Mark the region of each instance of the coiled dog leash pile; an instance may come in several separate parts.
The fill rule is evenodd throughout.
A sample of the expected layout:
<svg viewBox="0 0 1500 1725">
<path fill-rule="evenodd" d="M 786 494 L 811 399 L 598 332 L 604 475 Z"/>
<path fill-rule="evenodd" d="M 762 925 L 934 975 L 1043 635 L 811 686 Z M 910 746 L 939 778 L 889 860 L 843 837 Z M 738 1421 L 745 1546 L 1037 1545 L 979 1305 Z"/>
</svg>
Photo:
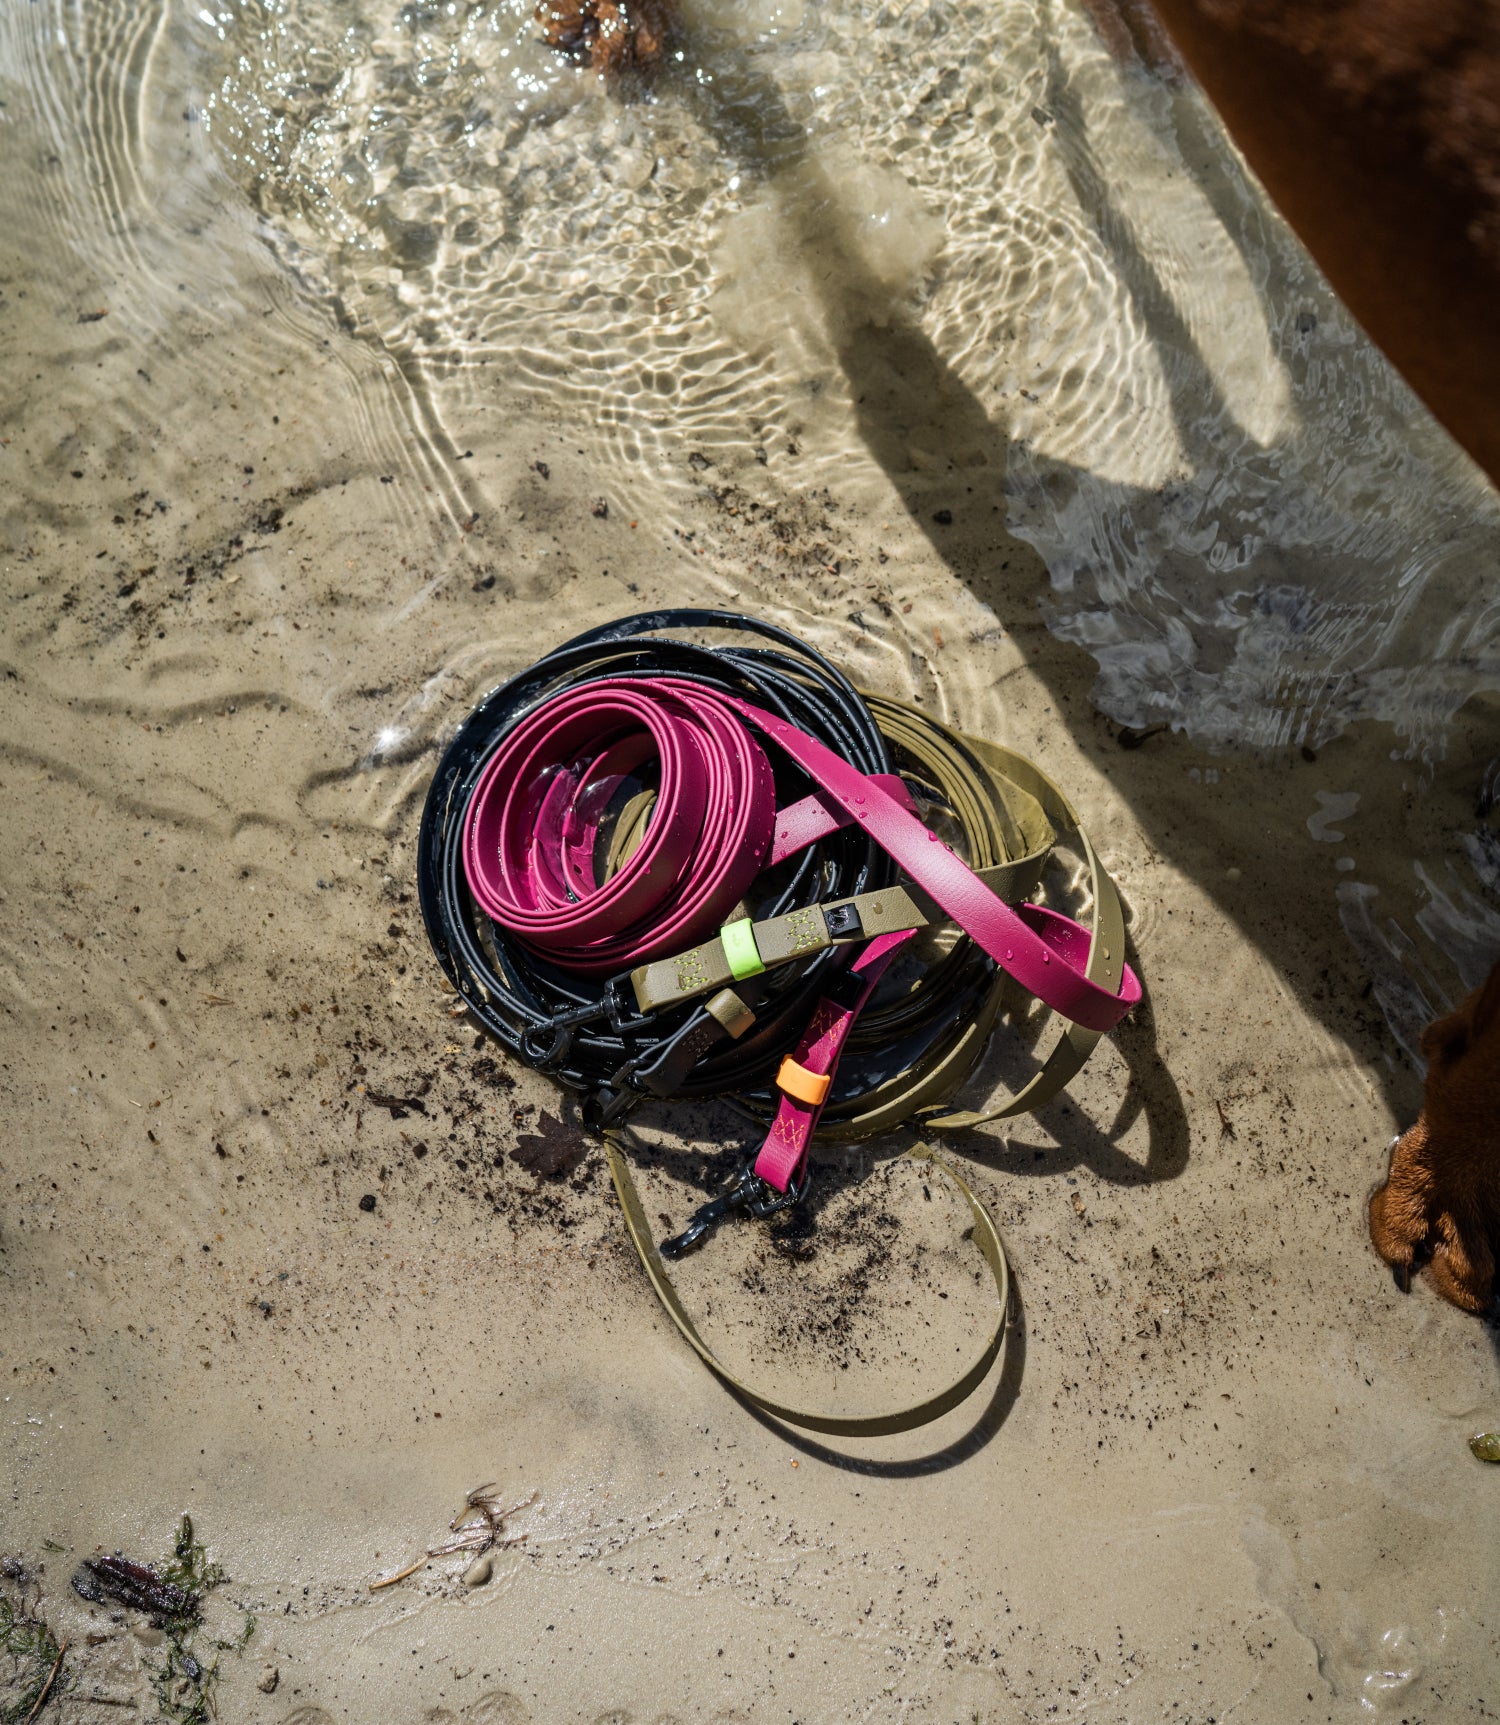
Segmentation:
<svg viewBox="0 0 1500 1725">
<path fill-rule="evenodd" d="M 985 1375 L 1002 1342 L 1008 1278 L 995 1222 L 965 1182 L 924 1146 L 919 1153 L 960 1187 L 1001 1300 L 987 1347 L 956 1385 L 900 1413 L 846 1419 L 789 1409 L 736 1380 L 705 1344 L 676 1293 L 637 1196 L 616 1129 L 648 1096 L 725 1095 L 769 1125 L 765 1145 L 731 1188 L 664 1249 L 686 1250 L 732 1207 L 770 1215 L 806 1192 L 808 1145 L 815 1131 L 864 1136 L 917 1115 L 933 1130 L 964 1128 L 1042 1105 L 1074 1075 L 1100 1037 L 1141 998 L 1125 959 L 1120 902 L 1066 798 L 1025 758 L 943 726 L 918 709 L 859 693 L 830 664 L 781 629 L 727 612 L 672 611 L 631 618 L 576 638 L 482 701 L 451 743 L 429 792 L 418 848 L 423 915 L 439 959 L 476 1018 L 517 1056 L 583 1094 L 584 1120 L 602 1135 L 629 1230 L 660 1298 L 685 1338 L 723 1379 L 765 1411 L 817 1430 L 849 1435 L 907 1430 L 958 1404 Z M 942 1113 L 938 1105 L 975 1067 L 997 1018 L 1009 976 L 1065 1020 L 1063 1037 L 1021 1093 L 990 1113 Z M 1093 930 L 1029 900 L 1054 842 L 1074 836 L 1092 875 Z M 874 999 L 882 978 L 922 932 L 956 924 L 959 938 L 893 999 Z M 752 641 L 711 650 L 657 634 L 669 628 L 726 629 Z M 895 1075 L 863 1057 L 899 1041 L 907 1057 Z M 972 868 L 917 813 L 957 827 Z"/>
</svg>

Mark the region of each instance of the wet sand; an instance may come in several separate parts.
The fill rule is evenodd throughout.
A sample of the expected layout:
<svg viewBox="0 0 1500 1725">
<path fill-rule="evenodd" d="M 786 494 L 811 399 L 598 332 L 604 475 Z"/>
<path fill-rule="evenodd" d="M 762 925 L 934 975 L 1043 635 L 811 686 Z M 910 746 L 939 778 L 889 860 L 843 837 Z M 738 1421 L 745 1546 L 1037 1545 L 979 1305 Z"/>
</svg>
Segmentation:
<svg viewBox="0 0 1500 1725">
<path fill-rule="evenodd" d="M 294 1725 L 340 1720 L 1286 1720 L 1479 1718 L 1497 1705 L 1495 1484 L 1464 1440 L 1500 1420 L 1493 1330 L 1391 1280 L 1366 1243 L 1363 1205 L 1420 1087 L 1403 1045 L 1426 1008 L 1459 991 L 1489 937 L 1474 783 L 1497 748 L 1493 701 L 1455 698 L 1424 763 L 1388 713 L 1218 755 L 1169 730 L 1130 748 L 1095 702 L 1099 660 L 1046 628 L 1047 548 L 1100 485 L 1162 491 L 1124 433 L 1089 467 L 1085 417 L 1005 395 L 940 337 L 985 290 L 956 212 L 929 307 L 877 247 L 839 238 L 822 307 L 749 375 L 676 358 L 687 431 L 566 349 L 596 326 L 559 298 L 521 355 L 422 353 L 361 319 L 239 186 L 162 66 L 197 66 L 166 25 L 100 13 L 6 20 L 0 563 L 5 578 L 3 1195 L 0 1199 L 0 1546 L 40 1572 L 41 1610 L 70 1644 L 67 1687 L 42 1716 L 81 1721 L 147 1697 L 154 1650 L 66 1579 L 96 1549 L 164 1555 L 184 1509 L 230 1576 L 216 1609 L 259 1619 L 247 1652 L 223 1659 L 220 1718 Z M 435 752 L 475 695 L 576 630 L 645 605 L 736 603 L 800 631 L 858 678 L 1029 752 L 1073 796 L 1127 896 L 1148 1003 L 1045 1115 L 952 1146 L 1001 1221 L 1018 1296 L 1005 1356 L 974 1402 L 917 1436 L 828 1447 L 753 1418 L 703 1371 L 662 1317 L 627 1242 L 597 1153 L 562 1181 L 538 1181 L 509 1155 L 557 1094 L 484 1047 L 440 986 L 413 897 L 412 844 Z M 726 1230 L 680 1279 L 737 1365 L 850 1410 L 903 1400 L 971 1345 L 986 1308 L 956 1208 L 892 1159 L 903 1139 L 826 1156 L 812 1257 L 779 1255 L 755 1228 Z M 708 1111 L 651 1117 L 647 1207 L 682 1221 L 741 1130 Z M 1437 472 L 1428 505 L 1462 553 L 1492 505 L 1388 378 L 1392 473 Z M 491 1480 L 519 1511 L 487 1585 L 465 1588 L 461 1555 L 373 1595 L 368 1587 L 440 1539 L 468 1489 Z M 738 326 L 692 304 L 714 364 Z M 778 216 L 811 245 L 794 180 Z M 128 101 L 90 70 L 114 58 Z"/>
</svg>

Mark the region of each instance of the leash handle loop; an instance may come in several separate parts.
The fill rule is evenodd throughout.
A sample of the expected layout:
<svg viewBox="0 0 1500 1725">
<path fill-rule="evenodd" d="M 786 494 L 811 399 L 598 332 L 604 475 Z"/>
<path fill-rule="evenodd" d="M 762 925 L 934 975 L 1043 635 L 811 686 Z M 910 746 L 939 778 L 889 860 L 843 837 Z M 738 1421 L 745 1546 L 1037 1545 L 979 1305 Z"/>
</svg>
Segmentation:
<svg viewBox="0 0 1500 1725">
<path fill-rule="evenodd" d="M 996 1290 L 997 1302 L 992 1328 L 980 1352 L 966 1370 L 942 1390 L 895 1412 L 849 1416 L 796 1408 L 776 1400 L 733 1374 L 702 1336 L 677 1291 L 656 1244 L 627 1161 L 612 1133 L 605 1137 L 606 1156 L 628 1230 L 652 1286 L 675 1327 L 711 1371 L 735 1394 L 764 1414 L 808 1430 L 839 1437 L 870 1437 L 899 1434 L 925 1425 L 962 1404 L 984 1381 L 1000 1352 L 1006 1330 L 1010 1293 L 1009 1271 L 998 1228 L 988 1208 L 951 1165 L 923 1144 L 905 1153 L 953 1182 L 967 1203 L 973 1219 L 972 1237 L 988 1268 Z"/>
</svg>

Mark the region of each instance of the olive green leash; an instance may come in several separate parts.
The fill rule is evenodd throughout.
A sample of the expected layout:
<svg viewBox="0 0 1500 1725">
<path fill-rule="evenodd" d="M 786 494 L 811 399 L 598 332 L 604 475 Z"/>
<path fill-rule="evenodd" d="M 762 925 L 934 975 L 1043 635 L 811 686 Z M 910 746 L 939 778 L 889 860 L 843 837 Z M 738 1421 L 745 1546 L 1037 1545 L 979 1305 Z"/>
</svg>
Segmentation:
<svg viewBox="0 0 1500 1725">
<path fill-rule="evenodd" d="M 972 1237 L 990 1271 L 997 1295 L 996 1319 L 983 1349 L 961 1377 L 938 1393 L 896 1412 L 841 1416 L 789 1407 L 733 1374 L 704 1339 L 684 1305 L 658 1249 L 627 1162 L 613 1132 L 605 1132 L 605 1147 L 614 1184 L 631 1237 L 658 1297 L 684 1339 L 722 1382 L 759 1412 L 803 1428 L 834 1436 L 871 1437 L 898 1434 L 925 1425 L 957 1407 L 981 1384 L 998 1355 L 1005 1335 L 1009 1302 L 1009 1272 L 996 1224 L 985 1204 L 953 1168 L 925 1145 L 915 1146 L 905 1157 L 924 1162 L 953 1182 L 967 1202 L 973 1218 Z"/>
<path fill-rule="evenodd" d="M 1037 889 L 1047 858 L 1060 839 L 1076 847 L 1088 871 L 1092 900 L 1087 979 L 1112 993 L 1120 989 L 1125 957 L 1124 914 L 1118 893 L 1069 800 L 1035 764 L 1016 752 L 945 726 L 915 707 L 866 693 L 865 698 L 911 783 L 925 783 L 963 828 L 972 868 L 1007 902 L 1018 903 Z M 844 1140 L 871 1136 L 915 1117 L 924 1131 L 961 1131 L 1033 1111 L 1054 1098 L 1077 1075 L 1102 1034 L 1064 1018 L 1061 1034 L 1035 1074 L 1014 1096 L 989 1110 L 943 1112 L 942 1103 L 976 1068 L 1002 1007 L 1008 978 L 998 971 L 973 1010 L 901 1072 L 854 1099 L 826 1106 L 818 1126 L 819 1139 Z M 928 1423 L 960 1405 L 981 1383 L 999 1355 L 1006 1329 L 1010 1278 L 997 1227 L 987 1207 L 953 1167 L 924 1143 L 905 1153 L 954 1182 L 973 1215 L 972 1238 L 992 1273 L 998 1312 L 986 1344 L 962 1376 L 937 1394 L 893 1413 L 841 1416 L 790 1407 L 738 1378 L 708 1345 L 684 1305 L 653 1236 L 617 1134 L 604 1133 L 610 1170 L 630 1234 L 656 1293 L 684 1339 L 721 1381 L 758 1411 L 797 1426 L 834 1436 L 865 1437 L 903 1433 Z M 688 966 L 669 960 L 636 972 L 638 993 L 648 1009 L 717 985 L 717 948 L 709 942 Z M 962 987 L 962 951 L 957 947 L 936 961 L 910 996 L 866 1011 L 870 1035 L 888 1043 L 919 1010 L 918 997 Z M 919 891 L 896 889 L 857 900 L 864 936 L 881 931 L 880 915 L 903 928 L 941 921 L 942 913 L 924 914 Z M 757 925 L 756 948 L 774 962 L 788 960 L 806 948 L 803 936 L 781 942 L 776 924 Z"/>
</svg>

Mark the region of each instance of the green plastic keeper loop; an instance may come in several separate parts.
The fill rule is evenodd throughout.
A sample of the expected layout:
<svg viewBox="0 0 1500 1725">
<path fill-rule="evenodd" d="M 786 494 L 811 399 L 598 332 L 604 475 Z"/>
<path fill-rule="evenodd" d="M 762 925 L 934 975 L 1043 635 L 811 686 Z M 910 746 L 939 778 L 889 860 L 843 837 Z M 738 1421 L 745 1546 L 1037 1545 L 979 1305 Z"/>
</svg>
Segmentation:
<svg viewBox="0 0 1500 1725">
<path fill-rule="evenodd" d="M 720 929 L 720 939 L 734 979 L 739 981 L 761 973 L 766 969 L 757 948 L 750 918 L 746 917 L 725 925 Z"/>
</svg>

